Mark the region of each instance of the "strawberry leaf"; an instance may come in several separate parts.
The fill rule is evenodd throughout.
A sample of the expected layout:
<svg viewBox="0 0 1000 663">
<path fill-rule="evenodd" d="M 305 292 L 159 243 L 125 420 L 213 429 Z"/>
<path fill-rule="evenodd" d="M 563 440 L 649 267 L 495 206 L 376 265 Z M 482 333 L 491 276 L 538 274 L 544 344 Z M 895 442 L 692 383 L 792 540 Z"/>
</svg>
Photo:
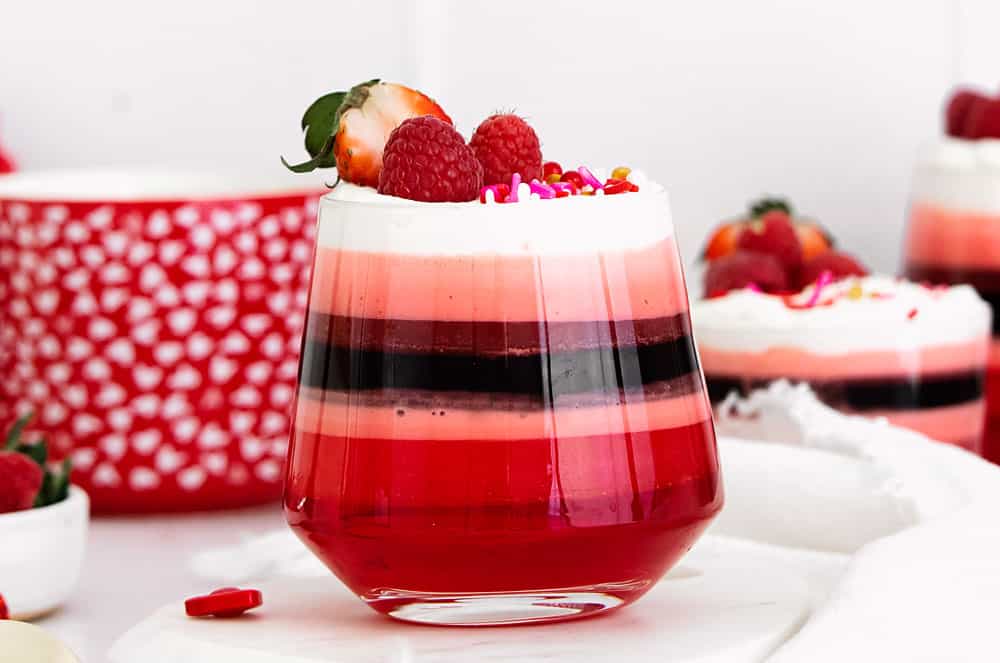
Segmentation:
<svg viewBox="0 0 1000 663">
<path fill-rule="evenodd" d="M 9 450 L 14 450 L 19 446 L 21 436 L 24 430 L 33 417 L 33 412 L 29 412 L 16 421 L 7 434 L 5 448 Z"/>
<path fill-rule="evenodd" d="M 339 126 L 340 110 L 347 93 L 343 92 L 334 92 L 321 97 L 311 104 L 302 117 L 301 126 L 305 133 L 305 147 L 311 157 L 316 157 L 322 153 L 327 141 L 331 136 L 335 136 Z"/>
<path fill-rule="evenodd" d="M 43 482 L 34 504 L 35 508 L 46 506 L 63 501 L 68 497 L 71 471 L 71 461 L 67 458 L 62 463 L 57 471 L 47 469 L 44 475 Z"/>
<path fill-rule="evenodd" d="M 47 461 L 48 453 L 47 445 L 43 439 L 33 444 L 21 444 L 16 447 L 15 451 L 29 457 L 44 469 Z"/>
</svg>

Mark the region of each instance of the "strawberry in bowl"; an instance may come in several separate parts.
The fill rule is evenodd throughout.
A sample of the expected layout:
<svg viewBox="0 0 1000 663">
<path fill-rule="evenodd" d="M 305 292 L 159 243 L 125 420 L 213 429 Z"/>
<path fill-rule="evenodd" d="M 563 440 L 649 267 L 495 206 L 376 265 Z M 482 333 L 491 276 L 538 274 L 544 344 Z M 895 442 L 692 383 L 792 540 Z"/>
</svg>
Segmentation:
<svg viewBox="0 0 1000 663">
<path fill-rule="evenodd" d="M 48 447 L 45 440 L 37 437 L 31 442 L 24 442 L 25 430 L 31 419 L 30 414 L 20 418 L 11 428 L 0 451 L 0 539 L 5 543 L 0 550 L 0 596 L 10 618 L 28 619 L 50 612 L 66 600 L 78 580 L 84 552 L 89 512 L 89 501 L 85 492 L 69 483 L 69 460 L 54 465 L 48 461 Z"/>
</svg>

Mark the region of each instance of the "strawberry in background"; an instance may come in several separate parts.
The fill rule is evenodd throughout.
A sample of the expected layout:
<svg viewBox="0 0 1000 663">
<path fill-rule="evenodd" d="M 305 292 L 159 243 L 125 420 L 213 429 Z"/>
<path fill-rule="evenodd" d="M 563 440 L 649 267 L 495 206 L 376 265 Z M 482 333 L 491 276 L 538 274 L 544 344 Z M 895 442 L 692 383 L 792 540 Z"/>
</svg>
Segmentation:
<svg viewBox="0 0 1000 663">
<path fill-rule="evenodd" d="M 4 149 L 1 142 L 0 144 L 0 175 L 12 173 L 16 171 L 16 166 L 12 158 Z"/>
</svg>

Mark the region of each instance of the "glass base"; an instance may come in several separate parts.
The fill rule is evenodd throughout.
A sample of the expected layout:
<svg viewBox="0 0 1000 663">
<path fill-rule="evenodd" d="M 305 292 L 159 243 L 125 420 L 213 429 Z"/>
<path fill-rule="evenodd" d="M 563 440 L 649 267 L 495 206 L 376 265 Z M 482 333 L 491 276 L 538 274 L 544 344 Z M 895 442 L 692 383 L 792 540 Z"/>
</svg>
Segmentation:
<svg viewBox="0 0 1000 663">
<path fill-rule="evenodd" d="M 397 620 L 418 624 L 448 626 L 490 626 L 545 623 L 570 620 L 598 615 L 620 607 L 638 598 L 648 586 L 647 582 L 632 585 L 616 585 L 606 588 L 582 589 L 578 591 L 556 590 L 504 593 L 458 593 L 454 594 L 415 592 L 385 589 L 362 597 L 370 607 Z"/>
</svg>

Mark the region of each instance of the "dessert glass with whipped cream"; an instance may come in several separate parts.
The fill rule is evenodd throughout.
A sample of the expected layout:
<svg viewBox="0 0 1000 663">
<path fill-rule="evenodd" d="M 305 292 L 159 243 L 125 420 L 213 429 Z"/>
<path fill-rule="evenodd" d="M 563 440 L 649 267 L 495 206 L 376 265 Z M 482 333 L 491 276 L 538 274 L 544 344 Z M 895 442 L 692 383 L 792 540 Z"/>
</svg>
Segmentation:
<svg viewBox="0 0 1000 663">
<path fill-rule="evenodd" d="M 945 138 L 924 152 L 915 171 L 908 226 L 905 242 L 905 273 L 910 279 L 941 284 L 970 284 L 991 305 L 995 313 L 986 389 L 988 401 L 984 456 L 1000 463 L 1000 326 L 996 312 L 1000 311 L 1000 139 L 967 140 L 962 138 Z"/>
<path fill-rule="evenodd" d="M 808 383 L 822 401 L 847 413 L 886 417 L 890 422 L 979 453 L 985 409 L 983 385 L 991 325 L 991 310 L 969 286 L 930 287 L 887 276 L 865 276 L 830 282 L 823 279 L 795 294 L 782 296 L 745 288 L 695 303 L 692 311 L 699 350 L 711 399 L 717 404 L 734 392 L 744 393 L 778 379 Z"/>
<path fill-rule="evenodd" d="M 402 620 L 436 624 L 472 625 L 563 620 L 617 608 L 638 599 L 687 551 L 723 503 L 710 406 L 691 333 L 686 293 L 665 191 L 652 183 L 625 195 L 579 196 L 505 204 L 415 202 L 341 182 L 322 202 L 286 482 L 285 511 L 294 530 L 352 591 L 378 611 Z"/>
</svg>

